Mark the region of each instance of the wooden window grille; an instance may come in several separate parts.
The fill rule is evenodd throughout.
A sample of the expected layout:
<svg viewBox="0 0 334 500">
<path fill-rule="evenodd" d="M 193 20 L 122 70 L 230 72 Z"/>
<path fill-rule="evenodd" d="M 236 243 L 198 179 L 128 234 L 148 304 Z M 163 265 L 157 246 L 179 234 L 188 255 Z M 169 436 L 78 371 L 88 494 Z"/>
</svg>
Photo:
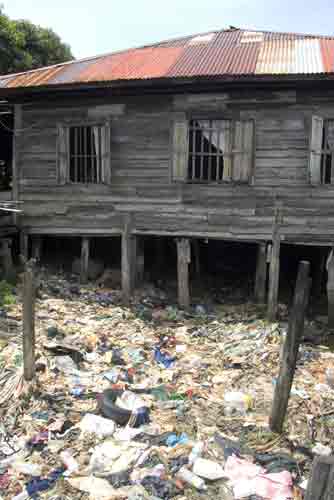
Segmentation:
<svg viewBox="0 0 334 500">
<path fill-rule="evenodd" d="M 231 180 L 231 120 L 198 120 L 190 120 L 189 127 L 188 166 L 188 180 L 192 182 L 198 182 L 202 183 L 217 182 L 217 183 Z"/>
<path fill-rule="evenodd" d="M 97 184 L 103 182 L 102 174 L 103 160 L 103 125 L 95 125 L 93 126 L 73 126 L 69 127 L 69 134 L 68 138 L 69 144 L 68 154 L 69 162 L 69 179 L 71 183 Z"/>
</svg>

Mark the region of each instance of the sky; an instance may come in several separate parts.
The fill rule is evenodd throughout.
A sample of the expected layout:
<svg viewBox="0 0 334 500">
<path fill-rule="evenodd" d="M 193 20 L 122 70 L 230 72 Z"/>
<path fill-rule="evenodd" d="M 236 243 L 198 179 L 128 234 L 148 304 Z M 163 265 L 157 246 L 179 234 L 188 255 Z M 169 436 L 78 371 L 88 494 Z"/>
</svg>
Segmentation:
<svg viewBox="0 0 334 500">
<path fill-rule="evenodd" d="M 75 57 L 82 58 L 148 44 L 175 37 L 226 28 L 230 26 L 253 29 L 334 35 L 334 0 L 328 0 L 228 0 L 55 0 L 0 0 L 4 7 L 4 12 L 12 19 L 27 19 L 42 26 L 51 28 L 70 46 Z"/>
</svg>

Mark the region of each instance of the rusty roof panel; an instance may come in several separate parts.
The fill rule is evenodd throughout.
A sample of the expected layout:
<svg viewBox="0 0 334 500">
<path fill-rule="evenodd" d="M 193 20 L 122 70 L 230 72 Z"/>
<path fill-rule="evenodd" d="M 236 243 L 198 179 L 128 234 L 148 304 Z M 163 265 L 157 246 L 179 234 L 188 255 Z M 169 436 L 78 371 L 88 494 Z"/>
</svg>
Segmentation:
<svg viewBox="0 0 334 500">
<path fill-rule="evenodd" d="M 233 51 L 238 41 L 240 35 L 238 31 L 231 31 L 217 34 L 211 42 L 207 43 L 201 43 L 192 45 L 188 43 L 180 57 L 175 64 L 169 71 L 168 76 L 174 77 L 181 76 L 214 75 L 225 74 L 229 72 L 229 67 L 233 58 Z"/>
<path fill-rule="evenodd" d="M 0 77 L 0 88 L 20 88 L 46 86 L 59 86 L 66 84 L 92 83 L 144 79 L 207 76 L 234 77 L 264 75 L 279 77 L 279 75 L 297 75 L 301 79 L 305 75 L 313 75 L 327 73 L 334 73 L 334 37 L 326 37 L 288 33 L 281 33 L 231 29 L 215 31 L 163 41 L 153 45 L 66 63 L 30 71 L 19 74 Z"/>
<path fill-rule="evenodd" d="M 322 57 L 322 59 L 324 67 L 324 72 L 334 72 L 334 40 L 332 39 L 321 39 L 320 42 Z"/>
<path fill-rule="evenodd" d="M 90 66 L 80 74 L 81 81 L 104 81 L 130 79 L 138 79 L 157 78 L 165 76 L 172 65 L 183 51 L 183 47 L 157 47 L 155 48 L 147 48 L 129 51 L 124 53 L 107 56 L 101 60 L 97 60 L 94 64 Z"/>
</svg>

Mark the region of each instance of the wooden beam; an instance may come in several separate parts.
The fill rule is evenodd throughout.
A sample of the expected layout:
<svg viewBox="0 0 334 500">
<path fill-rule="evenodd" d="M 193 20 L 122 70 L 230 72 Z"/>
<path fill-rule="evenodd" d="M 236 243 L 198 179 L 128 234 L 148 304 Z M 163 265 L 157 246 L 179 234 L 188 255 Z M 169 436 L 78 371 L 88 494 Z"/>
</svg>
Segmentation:
<svg viewBox="0 0 334 500">
<path fill-rule="evenodd" d="M 42 237 L 40 236 L 36 236 L 32 237 L 32 258 L 38 262 L 41 260 L 42 244 Z"/>
<path fill-rule="evenodd" d="M 334 328 L 334 261 L 333 248 L 327 260 L 327 288 L 328 310 L 328 328 Z"/>
<path fill-rule="evenodd" d="M 268 302 L 268 306 L 267 315 L 269 321 L 273 321 L 276 319 L 278 306 L 279 281 L 280 265 L 280 234 L 281 212 L 281 206 L 277 205 L 275 209 L 275 216 L 273 230 L 272 243 L 272 247 L 269 271 L 269 279 Z"/>
<path fill-rule="evenodd" d="M 320 456 L 315 458 L 313 464 L 310 478 L 308 482 L 308 485 L 305 497 L 305 500 L 333 500 L 334 496 L 334 456 Z"/>
<path fill-rule="evenodd" d="M 189 275 L 189 265 L 191 260 L 190 243 L 189 238 L 181 238 L 177 240 L 177 257 L 178 279 L 178 300 L 180 307 L 188 309 L 190 306 Z"/>
<path fill-rule="evenodd" d="M 80 275 L 80 279 L 81 283 L 87 283 L 88 281 L 89 256 L 90 240 L 88 237 L 83 237 L 81 241 L 81 262 Z"/>
<path fill-rule="evenodd" d="M 271 431 L 280 433 L 282 432 L 284 420 L 286 413 L 297 360 L 298 352 L 302 334 L 304 329 L 304 317 L 310 289 L 309 274 L 310 266 L 309 262 L 301 261 L 299 267 L 294 296 L 293 306 L 289 318 L 288 330 L 283 349 L 279 375 L 276 385 L 271 415 L 269 422 Z"/>
<path fill-rule="evenodd" d="M 266 300 L 266 295 L 267 273 L 267 247 L 266 243 L 259 243 L 258 245 L 257 260 L 256 267 L 255 288 L 254 292 L 255 302 L 260 304 L 264 304 Z"/>
<path fill-rule="evenodd" d="M 36 287 L 34 279 L 34 275 L 33 264 L 28 262 L 25 267 L 25 271 L 23 277 L 23 348 L 24 370 L 24 376 L 25 380 L 29 381 L 33 379 L 35 375 L 35 303 Z"/>
</svg>

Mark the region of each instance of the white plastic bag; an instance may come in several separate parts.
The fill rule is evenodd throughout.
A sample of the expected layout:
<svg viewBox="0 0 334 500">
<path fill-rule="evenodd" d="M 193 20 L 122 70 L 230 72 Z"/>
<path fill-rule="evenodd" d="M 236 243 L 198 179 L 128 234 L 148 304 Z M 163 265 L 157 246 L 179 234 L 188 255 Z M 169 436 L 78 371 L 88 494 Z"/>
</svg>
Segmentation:
<svg viewBox="0 0 334 500">
<path fill-rule="evenodd" d="M 210 460 L 204 459 L 199 457 L 195 461 L 193 467 L 193 472 L 198 476 L 212 481 L 220 479 L 226 477 L 223 468 L 217 463 Z"/>
<path fill-rule="evenodd" d="M 77 426 L 84 432 L 96 434 L 100 437 L 105 437 L 113 435 L 116 427 L 114 422 L 110 420 L 94 414 L 87 413 L 83 418 Z"/>
</svg>

